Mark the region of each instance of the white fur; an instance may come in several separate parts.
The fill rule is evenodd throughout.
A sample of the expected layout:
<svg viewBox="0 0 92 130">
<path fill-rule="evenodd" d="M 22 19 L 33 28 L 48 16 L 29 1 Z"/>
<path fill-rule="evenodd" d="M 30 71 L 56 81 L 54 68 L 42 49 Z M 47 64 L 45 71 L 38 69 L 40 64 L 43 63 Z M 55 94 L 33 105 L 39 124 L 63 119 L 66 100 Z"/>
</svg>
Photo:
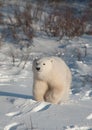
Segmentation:
<svg viewBox="0 0 92 130">
<path fill-rule="evenodd" d="M 61 58 L 55 57 L 45 57 L 34 61 L 33 64 L 33 93 L 35 100 L 40 101 L 44 101 L 53 103 L 57 104 L 61 102 L 61 101 L 63 102 L 67 100 L 69 95 L 70 85 L 71 87 L 71 82 L 72 78 L 70 70 L 63 60 Z M 40 68 L 40 70 L 39 71 L 35 68 Z"/>
</svg>

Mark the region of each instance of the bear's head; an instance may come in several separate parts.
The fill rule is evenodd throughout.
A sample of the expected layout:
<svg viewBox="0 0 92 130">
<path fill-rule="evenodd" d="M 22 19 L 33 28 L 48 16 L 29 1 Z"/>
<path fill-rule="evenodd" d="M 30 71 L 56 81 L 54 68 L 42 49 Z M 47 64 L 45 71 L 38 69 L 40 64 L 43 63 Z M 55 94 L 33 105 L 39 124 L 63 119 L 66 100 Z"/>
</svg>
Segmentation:
<svg viewBox="0 0 92 130">
<path fill-rule="evenodd" d="M 32 67 L 34 75 L 38 78 L 42 80 L 47 77 L 48 77 L 49 73 L 51 73 L 52 65 L 53 60 L 51 58 L 47 57 L 43 58 L 37 59 L 33 61 L 33 66 Z"/>
</svg>

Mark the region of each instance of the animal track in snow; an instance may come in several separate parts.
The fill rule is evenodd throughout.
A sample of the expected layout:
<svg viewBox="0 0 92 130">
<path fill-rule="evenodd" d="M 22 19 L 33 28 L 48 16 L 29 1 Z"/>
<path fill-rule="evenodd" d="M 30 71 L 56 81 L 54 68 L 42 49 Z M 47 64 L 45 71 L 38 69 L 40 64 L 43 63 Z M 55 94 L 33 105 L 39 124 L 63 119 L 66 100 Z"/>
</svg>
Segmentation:
<svg viewBox="0 0 92 130">
<path fill-rule="evenodd" d="M 19 99 L 17 100 L 16 100 L 14 104 L 15 104 L 15 105 L 21 112 L 22 113 L 26 113 L 30 111 L 31 112 L 37 112 L 43 110 L 47 110 L 51 104 L 46 102 L 39 102 L 32 100 L 27 99 L 29 100 L 20 99 L 22 100 Z M 16 113 L 15 112 L 15 114 L 16 114 Z"/>
<path fill-rule="evenodd" d="M 10 124 L 6 126 L 5 126 L 4 130 L 8 130 L 15 129 L 18 125 L 19 127 L 19 123 L 15 123 L 17 122 Z"/>
<path fill-rule="evenodd" d="M 48 108 L 51 104 L 44 102 L 41 103 L 37 106 L 34 108 L 33 108 L 31 112 L 38 112 L 39 111 L 48 109 Z"/>
<path fill-rule="evenodd" d="M 13 117 L 11 116 L 16 116 L 22 113 L 18 111 L 15 112 L 11 112 L 6 114 L 6 116 Z"/>
</svg>

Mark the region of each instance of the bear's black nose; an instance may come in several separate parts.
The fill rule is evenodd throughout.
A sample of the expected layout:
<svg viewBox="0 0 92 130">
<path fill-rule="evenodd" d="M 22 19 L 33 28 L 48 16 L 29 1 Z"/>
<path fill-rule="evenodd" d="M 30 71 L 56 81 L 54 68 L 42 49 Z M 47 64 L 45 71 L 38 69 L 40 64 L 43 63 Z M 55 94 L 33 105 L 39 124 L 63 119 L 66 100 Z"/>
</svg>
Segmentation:
<svg viewBox="0 0 92 130">
<path fill-rule="evenodd" d="M 39 72 L 40 68 L 41 67 L 36 67 L 36 71 L 37 69 Z"/>
</svg>

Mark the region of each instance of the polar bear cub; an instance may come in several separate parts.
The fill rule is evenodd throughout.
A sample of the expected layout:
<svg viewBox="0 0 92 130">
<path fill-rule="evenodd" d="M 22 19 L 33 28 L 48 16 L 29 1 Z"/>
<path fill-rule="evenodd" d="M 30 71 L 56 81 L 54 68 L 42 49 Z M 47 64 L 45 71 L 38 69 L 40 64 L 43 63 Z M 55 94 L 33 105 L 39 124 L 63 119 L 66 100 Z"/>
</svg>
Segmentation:
<svg viewBox="0 0 92 130">
<path fill-rule="evenodd" d="M 33 71 L 33 95 L 36 101 L 44 101 L 56 104 L 59 104 L 60 102 L 64 102 L 68 100 L 70 88 L 71 86 L 72 77 L 71 72 L 69 68 L 66 64 L 61 58 L 56 57 L 52 56 L 54 57 L 46 57 L 34 60 L 33 63 L 32 69 Z"/>
</svg>

